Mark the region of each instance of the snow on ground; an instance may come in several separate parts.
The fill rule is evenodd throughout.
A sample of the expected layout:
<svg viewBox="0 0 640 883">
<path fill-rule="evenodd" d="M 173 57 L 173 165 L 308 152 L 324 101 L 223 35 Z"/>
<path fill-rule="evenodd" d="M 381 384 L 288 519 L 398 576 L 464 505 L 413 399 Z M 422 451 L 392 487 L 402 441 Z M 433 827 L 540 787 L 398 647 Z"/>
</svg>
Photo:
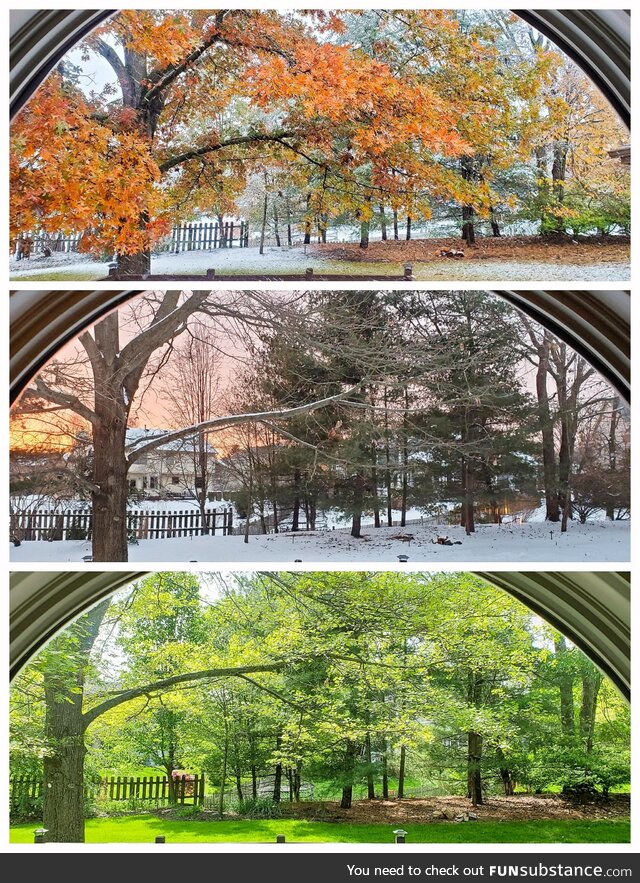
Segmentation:
<svg viewBox="0 0 640 883">
<path fill-rule="evenodd" d="M 352 539 L 348 529 L 268 535 L 251 535 L 246 545 L 242 536 L 212 536 L 151 540 L 141 540 L 138 545 L 129 545 L 129 561 L 152 566 L 160 562 L 243 563 L 270 561 L 285 565 L 299 561 L 306 565 L 322 566 L 328 563 L 398 563 L 398 555 L 409 555 L 409 564 L 439 565 L 444 563 L 501 561 L 505 563 L 528 562 L 627 562 L 630 555 L 630 521 L 610 522 L 599 521 L 585 524 L 571 523 L 566 534 L 561 533 L 558 525 L 547 523 L 532 523 L 478 526 L 474 535 L 466 536 L 463 528 L 457 526 L 413 525 L 403 528 L 364 528 L 362 539 Z M 83 556 L 91 554 L 91 544 L 83 541 L 30 541 L 10 549 L 12 562 L 82 562 Z M 460 545 L 447 546 L 431 543 L 439 535 L 445 535 Z M 400 535 L 413 535 L 411 542 L 399 540 Z"/>
<path fill-rule="evenodd" d="M 187 252 L 177 255 L 168 253 L 152 256 L 152 274 L 204 274 L 210 267 L 220 272 L 253 273 L 299 273 L 310 267 L 319 272 L 365 274 L 398 274 L 401 270 L 401 264 L 355 263 L 325 260 L 304 253 L 304 247 L 266 248 L 263 256 L 256 247 Z M 484 260 L 465 263 L 457 261 L 414 262 L 414 277 L 421 280 L 510 281 L 524 280 L 569 281 L 577 279 L 588 281 L 628 281 L 630 270 L 627 262 L 610 262 L 594 264 L 555 263 L 540 261 L 519 262 L 513 261 Z M 70 274 L 92 275 L 97 279 L 108 276 L 108 263 L 93 261 L 76 253 L 54 255 L 50 258 L 35 256 L 29 261 L 10 261 L 10 271 L 12 280 L 41 273 L 43 281 L 47 279 L 48 270 Z"/>
</svg>

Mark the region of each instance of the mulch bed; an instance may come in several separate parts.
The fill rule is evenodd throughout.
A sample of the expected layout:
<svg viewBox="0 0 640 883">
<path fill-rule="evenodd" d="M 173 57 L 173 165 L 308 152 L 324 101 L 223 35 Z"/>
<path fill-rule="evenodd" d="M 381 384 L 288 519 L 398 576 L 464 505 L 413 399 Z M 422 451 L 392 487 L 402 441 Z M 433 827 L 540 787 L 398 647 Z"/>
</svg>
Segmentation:
<svg viewBox="0 0 640 883">
<path fill-rule="evenodd" d="M 578 240 L 568 239 L 544 239 L 538 236 L 527 236 L 505 237 L 478 237 L 475 246 L 469 247 L 458 237 L 418 240 L 407 240 L 372 241 L 367 249 L 361 249 L 358 243 L 330 243 L 307 246 L 308 254 L 327 260 L 363 262 L 399 261 L 404 262 L 441 262 L 448 259 L 439 255 L 440 249 L 464 251 L 464 257 L 461 261 L 503 260 L 532 261 L 546 261 L 552 263 L 603 263 L 628 261 L 630 254 L 630 241 L 628 237 L 586 237 Z"/>
<path fill-rule="evenodd" d="M 609 799 L 579 805 L 568 801 L 557 795 L 518 795 L 511 797 L 490 797 L 484 805 L 473 808 L 469 800 L 462 797 L 408 798 L 401 800 L 370 800 L 355 801 L 349 810 L 341 810 L 338 802 L 304 802 L 282 805 L 283 816 L 328 821 L 348 821 L 354 823 L 424 823 L 445 821 L 440 814 L 444 813 L 452 819 L 466 812 L 472 811 L 476 813 L 479 821 L 523 821 L 565 819 L 611 819 L 628 817 L 630 813 L 630 797 L 626 795 L 616 795 Z"/>
<path fill-rule="evenodd" d="M 338 802 L 302 801 L 298 803 L 281 802 L 282 818 L 313 821 L 373 824 L 416 824 L 454 822 L 455 817 L 471 811 L 476 813 L 479 821 L 522 821 L 575 819 L 604 820 L 628 818 L 630 814 L 630 795 L 617 795 L 583 804 L 571 802 L 558 795 L 519 795 L 511 797 L 490 797 L 484 805 L 473 808 L 469 800 L 463 797 L 448 797 L 364 800 L 354 801 L 350 810 L 341 809 Z M 178 808 L 163 808 L 154 811 L 155 815 L 165 819 L 185 819 Z M 211 821 L 219 819 L 216 810 L 204 810 L 189 817 L 195 821 Z M 226 811 L 225 820 L 241 818 Z"/>
</svg>

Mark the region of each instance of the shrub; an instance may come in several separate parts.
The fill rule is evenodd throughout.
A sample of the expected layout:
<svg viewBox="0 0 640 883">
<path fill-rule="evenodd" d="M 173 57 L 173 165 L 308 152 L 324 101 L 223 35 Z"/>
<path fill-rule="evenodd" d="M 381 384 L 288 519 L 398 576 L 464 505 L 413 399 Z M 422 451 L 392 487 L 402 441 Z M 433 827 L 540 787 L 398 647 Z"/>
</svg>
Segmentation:
<svg viewBox="0 0 640 883">
<path fill-rule="evenodd" d="M 274 801 L 270 798 L 249 798 L 237 801 L 235 808 L 238 815 L 248 818 L 265 819 L 280 818 L 282 815 L 282 809 L 280 803 Z"/>
</svg>

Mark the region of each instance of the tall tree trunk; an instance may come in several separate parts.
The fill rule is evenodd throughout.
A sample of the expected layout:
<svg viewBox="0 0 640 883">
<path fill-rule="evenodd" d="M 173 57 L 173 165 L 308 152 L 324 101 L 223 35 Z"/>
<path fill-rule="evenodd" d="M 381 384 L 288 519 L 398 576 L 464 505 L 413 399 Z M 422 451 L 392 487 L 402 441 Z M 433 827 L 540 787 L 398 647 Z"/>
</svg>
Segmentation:
<svg viewBox="0 0 640 883">
<path fill-rule="evenodd" d="M 291 531 L 294 532 L 299 532 L 300 499 L 301 494 L 300 491 L 300 472 L 298 469 L 294 469 L 294 495 L 295 493 L 293 504 L 292 524 Z"/>
<path fill-rule="evenodd" d="M 307 194 L 306 201 L 306 210 L 304 226 L 304 244 L 307 245 L 311 243 L 311 233 L 312 229 L 311 220 L 310 214 L 311 194 Z"/>
<path fill-rule="evenodd" d="M 399 240 L 399 232 L 398 211 L 394 207 L 393 214 L 393 220 L 394 240 Z"/>
<path fill-rule="evenodd" d="M 381 241 L 387 241 L 387 228 L 385 210 L 384 204 L 381 203 L 379 206 L 380 217 L 381 231 Z"/>
<path fill-rule="evenodd" d="M 470 246 L 476 245 L 474 220 L 475 213 L 473 207 L 470 205 L 463 205 L 462 210 L 462 239 Z"/>
<path fill-rule="evenodd" d="M 45 704 L 44 734 L 47 748 L 43 758 L 43 826 L 48 830 L 47 841 L 52 842 L 84 842 L 84 795 L 85 723 L 83 719 L 83 706 L 84 686 L 89 657 L 110 602 L 105 600 L 70 627 L 76 642 L 74 653 L 76 663 L 65 673 L 64 666 L 44 669 L 43 680 Z"/>
<path fill-rule="evenodd" d="M 345 750 L 344 763 L 344 781 L 340 806 L 343 810 L 351 808 L 353 795 L 353 777 L 355 764 L 356 750 L 355 744 L 349 739 Z"/>
<path fill-rule="evenodd" d="M 384 391 L 384 420 L 385 442 L 385 481 L 387 501 L 387 526 L 392 527 L 393 523 L 392 494 L 392 479 L 390 463 L 390 441 L 389 430 L 388 407 L 388 393 L 386 385 Z"/>
<path fill-rule="evenodd" d="M 401 519 L 400 523 L 402 527 L 406 526 L 406 519 L 408 500 L 408 475 L 409 463 L 408 448 L 409 422 L 408 418 L 409 404 L 409 397 L 408 388 L 405 387 L 404 394 L 404 414 L 403 418 L 402 451 L 402 490 L 401 513 Z"/>
<path fill-rule="evenodd" d="M 467 735 L 468 750 L 467 765 L 467 788 L 468 796 L 474 806 L 483 805 L 482 771 L 483 735 L 475 731 L 469 731 Z M 476 708 L 481 707 L 483 700 L 483 678 L 480 674 L 470 671 L 468 675 L 468 702 Z"/>
<path fill-rule="evenodd" d="M 582 672 L 582 692 L 579 722 L 581 739 L 586 752 L 590 753 L 593 749 L 593 740 L 596 717 L 598 695 L 603 679 L 602 674 L 590 663 L 588 669 Z"/>
<path fill-rule="evenodd" d="M 286 196 L 286 211 L 287 233 L 287 242 L 289 247 L 293 246 L 292 245 L 292 221 L 291 216 L 290 201 L 288 193 Z"/>
<path fill-rule="evenodd" d="M 492 205 L 490 208 L 490 221 L 492 232 L 492 236 L 495 238 L 501 237 L 501 233 L 498 221 L 497 221 L 494 208 Z"/>
<path fill-rule="evenodd" d="M 401 800 L 404 796 L 405 772 L 406 766 L 406 748 L 403 744 L 400 749 L 400 753 L 398 777 L 398 789 L 397 796 Z"/>
<path fill-rule="evenodd" d="M 351 536 L 355 538 L 361 538 L 361 532 L 362 515 L 364 500 L 365 478 L 360 471 L 355 476 L 353 483 L 353 502 L 352 521 Z"/>
<path fill-rule="evenodd" d="M 278 804 L 281 800 L 282 767 L 282 762 L 278 761 L 275 767 L 273 801 Z M 276 738 L 276 752 L 279 752 L 282 744 L 282 732 L 278 731 Z"/>
<path fill-rule="evenodd" d="M 554 640 L 554 648 L 559 666 L 558 686 L 560 697 L 560 711 L 561 731 L 564 736 L 575 736 L 575 713 L 573 692 L 574 676 L 567 664 L 567 651 L 566 639 L 561 635 L 557 635 Z"/>
<path fill-rule="evenodd" d="M 538 417 L 542 440 L 543 474 L 545 493 L 546 520 L 557 523 L 560 519 L 560 511 L 558 491 L 558 473 L 556 460 L 554 430 L 554 422 L 550 408 L 547 386 L 549 373 L 550 345 L 551 341 L 549 333 L 545 328 L 542 337 L 536 341 L 538 363 L 536 373 L 536 391 L 538 406 Z"/>
<path fill-rule="evenodd" d="M 260 241 L 259 252 L 260 256 L 264 254 L 264 246 L 265 242 L 267 221 L 268 203 L 268 193 L 266 189 L 266 181 L 265 183 L 265 190 L 263 206 Z"/>
<path fill-rule="evenodd" d="M 564 141 L 556 141 L 553 146 L 552 175 L 552 191 L 555 198 L 560 205 L 564 202 L 565 194 L 565 188 L 566 168 L 568 152 L 568 144 Z M 554 216 L 554 223 L 555 231 L 561 233 L 565 233 L 565 221 L 559 213 Z"/>
<path fill-rule="evenodd" d="M 406 239 L 407 241 L 411 240 L 412 220 L 411 216 L 409 215 L 408 214 L 406 221 Z"/>
<path fill-rule="evenodd" d="M 620 415 L 620 398 L 616 396 L 611 399 L 611 412 L 607 442 L 608 460 L 608 470 L 611 476 L 617 471 L 617 428 Z M 606 508 L 606 519 L 613 521 L 615 517 L 615 501 L 613 496 L 610 492 L 607 497 Z"/>
<path fill-rule="evenodd" d="M 375 786 L 372 765 L 371 738 L 369 733 L 367 733 L 365 739 L 365 745 L 367 768 L 367 795 L 369 800 L 375 799 Z"/>
<path fill-rule="evenodd" d="M 69 685 L 60 682 L 58 678 L 44 673 L 44 692 L 46 708 L 45 727 L 45 739 L 50 748 L 43 758 L 44 784 L 43 793 L 43 825 L 48 831 L 47 839 L 51 842 L 84 842 L 84 762 L 85 756 L 84 729 L 82 715 L 82 693 L 73 693 Z"/>
<path fill-rule="evenodd" d="M 389 799 L 388 774 L 388 747 L 386 738 L 383 738 L 382 743 L 382 797 L 385 801 Z"/>
<path fill-rule="evenodd" d="M 277 248 L 281 247 L 281 243 L 279 229 L 279 221 L 277 204 L 277 200 L 278 199 L 274 198 L 273 207 L 273 212 L 274 234 Z"/>
<path fill-rule="evenodd" d="M 95 340 L 103 355 L 103 361 L 94 380 L 96 422 L 93 428 L 93 481 L 92 502 L 92 553 L 94 561 L 107 562 L 124 562 L 128 561 L 127 528 L 128 468 L 125 451 L 128 412 L 117 373 L 119 349 L 118 313 L 113 313 L 96 324 L 94 331 Z"/>
</svg>

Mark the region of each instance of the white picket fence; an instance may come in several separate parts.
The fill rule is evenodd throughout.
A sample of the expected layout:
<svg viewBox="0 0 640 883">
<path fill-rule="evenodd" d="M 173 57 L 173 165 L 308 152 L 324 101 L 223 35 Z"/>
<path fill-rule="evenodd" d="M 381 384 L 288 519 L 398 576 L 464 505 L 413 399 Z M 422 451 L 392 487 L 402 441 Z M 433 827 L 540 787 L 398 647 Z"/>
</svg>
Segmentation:
<svg viewBox="0 0 640 883">
<path fill-rule="evenodd" d="M 162 539 L 210 534 L 233 535 L 233 510 L 228 507 L 221 509 L 211 508 L 205 510 L 204 524 L 200 510 L 193 508 L 175 511 L 130 509 L 127 515 L 127 532 L 130 539 Z M 92 530 L 92 512 L 86 509 L 31 510 L 14 512 L 10 514 L 10 530 L 12 538 L 22 541 L 58 541 L 74 539 L 90 539 Z"/>
</svg>

